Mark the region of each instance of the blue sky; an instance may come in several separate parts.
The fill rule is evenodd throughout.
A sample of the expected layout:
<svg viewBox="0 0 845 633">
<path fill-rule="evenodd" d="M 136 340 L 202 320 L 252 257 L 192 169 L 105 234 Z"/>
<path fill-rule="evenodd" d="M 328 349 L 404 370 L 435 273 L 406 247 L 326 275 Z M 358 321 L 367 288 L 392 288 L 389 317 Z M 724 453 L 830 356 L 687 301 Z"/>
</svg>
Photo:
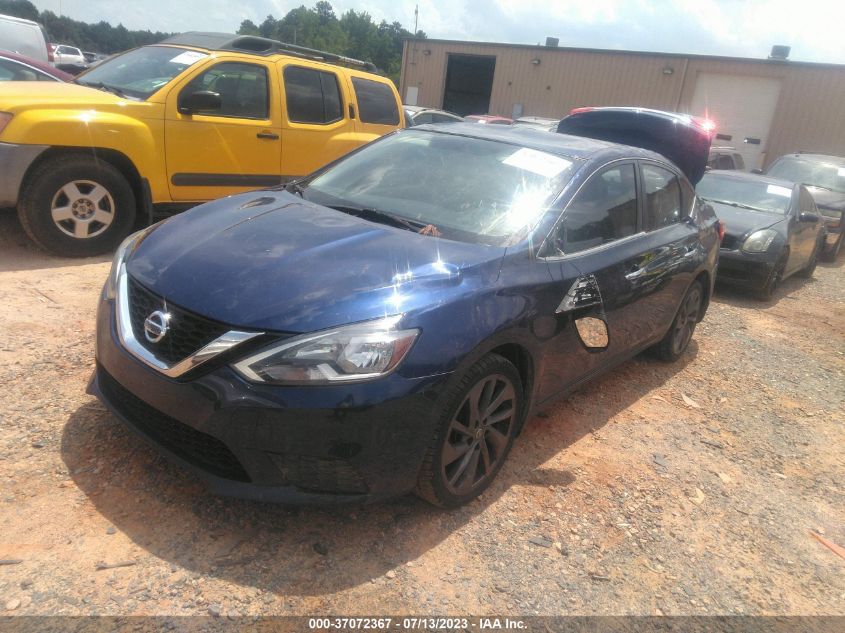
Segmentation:
<svg viewBox="0 0 845 633">
<path fill-rule="evenodd" d="M 623 49 L 765 58 L 774 43 L 792 46 L 791 60 L 845 63 L 845 0 L 418 0 L 345 0 L 332 3 L 338 15 L 349 8 L 367 11 L 376 18 L 400 22 L 409 30 L 413 28 L 414 6 L 420 4 L 419 27 L 435 38 L 532 44 L 544 41 L 546 36 L 558 37 L 562 46 Z M 33 0 L 40 9 L 48 9 L 78 19 L 91 22 L 102 20 L 134 28 L 169 31 L 201 30 L 234 31 L 244 18 L 259 22 L 269 13 L 281 18 L 289 9 L 304 4 L 311 7 L 317 0 L 293 2 L 278 0 L 177 0 Z"/>
</svg>

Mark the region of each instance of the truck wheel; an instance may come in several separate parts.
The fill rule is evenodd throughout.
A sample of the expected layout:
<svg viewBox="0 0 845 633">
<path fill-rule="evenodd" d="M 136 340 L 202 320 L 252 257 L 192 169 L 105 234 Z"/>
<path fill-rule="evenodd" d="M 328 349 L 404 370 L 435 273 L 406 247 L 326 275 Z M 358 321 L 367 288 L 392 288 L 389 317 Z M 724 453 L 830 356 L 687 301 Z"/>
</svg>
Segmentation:
<svg viewBox="0 0 845 633">
<path fill-rule="evenodd" d="M 18 205 L 18 216 L 23 227 L 29 236 L 38 246 L 56 255 L 75 257 L 93 256 L 113 250 L 133 228 L 136 212 L 136 201 L 131 187 L 124 176 L 110 163 L 83 154 L 53 156 L 40 164 L 27 179 L 22 189 Z"/>
</svg>

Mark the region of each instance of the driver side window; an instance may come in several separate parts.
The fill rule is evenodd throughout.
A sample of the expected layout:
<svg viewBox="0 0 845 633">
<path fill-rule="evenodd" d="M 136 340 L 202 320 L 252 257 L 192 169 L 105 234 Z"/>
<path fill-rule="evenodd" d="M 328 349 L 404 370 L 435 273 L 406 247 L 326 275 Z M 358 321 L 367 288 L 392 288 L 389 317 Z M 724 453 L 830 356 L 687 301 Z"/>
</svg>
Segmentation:
<svg viewBox="0 0 845 633">
<path fill-rule="evenodd" d="M 232 62 L 225 62 L 216 65 L 197 76 L 183 89 L 182 95 L 203 91 L 214 92 L 220 94 L 222 106 L 219 110 L 207 111 L 196 111 L 195 114 L 236 118 L 265 119 L 269 118 L 268 77 L 266 68 L 258 65 Z"/>
<path fill-rule="evenodd" d="M 635 166 L 631 163 L 614 166 L 592 176 L 578 192 L 565 211 L 552 236 L 553 245 L 558 252 L 564 254 L 572 254 L 637 234 L 637 191 Z"/>
</svg>

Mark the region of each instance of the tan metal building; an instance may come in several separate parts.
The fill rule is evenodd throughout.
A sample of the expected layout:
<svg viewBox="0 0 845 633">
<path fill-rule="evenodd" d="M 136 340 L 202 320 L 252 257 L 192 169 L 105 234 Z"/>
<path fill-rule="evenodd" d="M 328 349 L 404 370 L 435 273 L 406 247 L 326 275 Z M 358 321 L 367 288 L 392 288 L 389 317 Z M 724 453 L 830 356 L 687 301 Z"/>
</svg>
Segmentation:
<svg viewBox="0 0 845 633">
<path fill-rule="evenodd" d="M 405 103 L 448 109 L 460 114 L 487 113 L 515 118 L 519 116 L 564 117 L 572 108 L 584 106 L 617 105 L 639 106 L 708 116 L 716 122 L 718 134 L 715 144 L 735 147 L 744 157 L 749 167 L 764 166 L 785 152 L 808 151 L 845 156 L 845 65 L 796 62 L 779 59 L 754 59 L 454 41 L 410 39 L 404 45 L 400 90 Z"/>
</svg>

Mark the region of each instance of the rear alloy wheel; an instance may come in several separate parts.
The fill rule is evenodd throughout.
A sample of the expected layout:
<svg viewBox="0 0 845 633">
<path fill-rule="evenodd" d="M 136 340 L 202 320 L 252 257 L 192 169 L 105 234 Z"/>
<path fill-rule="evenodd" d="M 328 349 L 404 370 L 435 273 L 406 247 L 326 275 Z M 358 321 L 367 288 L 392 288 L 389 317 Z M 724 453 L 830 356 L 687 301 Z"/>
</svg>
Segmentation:
<svg viewBox="0 0 845 633">
<path fill-rule="evenodd" d="M 823 257 L 824 261 L 832 262 L 836 260 L 842 246 L 843 240 L 845 240 L 845 234 L 840 234 L 837 240 L 834 245 L 830 250 L 830 251 L 824 254 Z"/>
<path fill-rule="evenodd" d="M 756 295 L 759 300 L 764 301 L 770 301 L 773 297 L 775 292 L 782 282 L 784 273 L 788 259 L 788 252 L 784 252 L 778 260 L 772 270 L 765 284 L 758 290 Z"/>
<path fill-rule="evenodd" d="M 437 435 L 429 448 L 418 478 L 417 493 L 431 503 L 444 507 L 456 507 L 473 499 L 489 486 L 504 462 L 510 450 L 522 409 L 522 387 L 518 372 L 512 363 L 500 356 L 491 353 L 468 371 L 453 393 L 440 419 Z"/>
<path fill-rule="evenodd" d="M 62 256 L 79 257 L 97 255 L 114 249 L 132 229 L 136 214 L 136 201 L 132 188 L 121 172 L 108 162 L 81 154 L 52 156 L 37 166 L 28 177 L 20 195 L 17 215 L 30 238 L 43 249 Z"/>
<path fill-rule="evenodd" d="M 696 280 L 689 287 L 683 299 L 669 330 L 664 337 L 653 349 L 654 354 L 660 359 L 667 362 L 674 362 L 683 354 L 691 341 L 700 316 L 703 303 L 703 287 L 700 281 Z"/>
</svg>

